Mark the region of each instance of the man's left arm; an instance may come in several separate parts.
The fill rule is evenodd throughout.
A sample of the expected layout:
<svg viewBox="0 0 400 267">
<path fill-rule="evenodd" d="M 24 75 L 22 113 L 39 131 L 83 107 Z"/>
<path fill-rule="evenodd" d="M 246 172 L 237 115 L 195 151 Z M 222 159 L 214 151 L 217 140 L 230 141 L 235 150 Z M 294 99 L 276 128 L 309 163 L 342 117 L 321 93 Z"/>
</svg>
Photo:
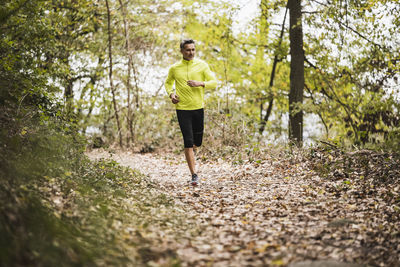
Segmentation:
<svg viewBox="0 0 400 267">
<path fill-rule="evenodd" d="M 204 71 L 205 82 L 204 80 L 204 88 L 207 89 L 215 89 L 217 85 L 217 80 L 214 74 L 211 70 L 207 63 L 205 70 Z"/>
</svg>

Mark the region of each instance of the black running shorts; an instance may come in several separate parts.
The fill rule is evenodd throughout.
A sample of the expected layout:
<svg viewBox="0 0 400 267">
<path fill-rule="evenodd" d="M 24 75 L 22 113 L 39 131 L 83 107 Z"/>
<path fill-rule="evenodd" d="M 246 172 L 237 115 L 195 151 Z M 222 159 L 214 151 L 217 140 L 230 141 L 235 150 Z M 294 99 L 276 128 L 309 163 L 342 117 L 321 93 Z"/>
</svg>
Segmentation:
<svg viewBox="0 0 400 267">
<path fill-rule="evenodd" d="M 202 143 L 203 134 L 204 126 L 204 109 L 200 109 L 196 110 L 176 110 L 179 124 L 183 136 L 184 142 L 184 148 L 190 148 L 194 145 L 199 147 Z"/>
</svg>

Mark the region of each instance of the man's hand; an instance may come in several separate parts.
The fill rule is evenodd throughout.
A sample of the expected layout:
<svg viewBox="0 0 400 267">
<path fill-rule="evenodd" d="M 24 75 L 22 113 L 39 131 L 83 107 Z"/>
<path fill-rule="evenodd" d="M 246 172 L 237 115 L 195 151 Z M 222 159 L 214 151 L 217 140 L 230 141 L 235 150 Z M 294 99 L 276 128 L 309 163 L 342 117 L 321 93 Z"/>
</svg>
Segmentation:
<svg viewBox="0 0 400 267">
<path fill-rule="evenodd" d="M 191 87 L 200 87 L 200 86 L 204 87 L 205 85 L 205 83 L 201 81 L 188 80 L 187 82 L 187 86 L 188 85 Z"/>
<path fill-rule="evenodd" d="M 173 104 L 177 104 L 179 101 L 179 96 L 174 93 L 171 93 L 170 96 L 171 100 Z"/>
</svg>

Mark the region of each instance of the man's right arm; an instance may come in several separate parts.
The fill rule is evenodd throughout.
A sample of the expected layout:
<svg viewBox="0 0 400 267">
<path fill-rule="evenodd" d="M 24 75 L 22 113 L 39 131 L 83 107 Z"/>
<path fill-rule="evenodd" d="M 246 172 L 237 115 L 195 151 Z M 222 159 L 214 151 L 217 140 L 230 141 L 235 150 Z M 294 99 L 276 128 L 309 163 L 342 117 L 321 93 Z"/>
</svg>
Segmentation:
<svg viewBox="0 0 400 267">
<path fill-rule="evenodd" d="M 179 96 L 174 93 L 173 86 L 175 79 L 173 68 L 171 67 L 169 70 L 168 76 L 165 82 L 165 88 L 167 93 L 173 104 L 177 104 L 179 101 Z"/>
<path fill-rule="evenodd" d="M 173 85 L 175 81 L 174 72 L 172 66 L 169 70 L 167 78 L 165 82 L 165 88 L 168 95 L 170 98 L 173 91 Z"/>
</svg>

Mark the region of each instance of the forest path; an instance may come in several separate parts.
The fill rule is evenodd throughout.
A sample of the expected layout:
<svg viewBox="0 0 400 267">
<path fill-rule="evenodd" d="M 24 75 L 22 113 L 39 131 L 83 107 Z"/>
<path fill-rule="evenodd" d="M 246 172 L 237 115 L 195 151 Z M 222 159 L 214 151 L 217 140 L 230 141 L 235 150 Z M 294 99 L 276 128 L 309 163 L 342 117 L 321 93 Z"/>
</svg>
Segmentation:
<svg viewBox="0 0 400 267">
<path fill-rule="evenodd" d="M 237 165 L 221 160 L 214 162 L 203 162 L 197 161 L 201 182 L 200 186 L 194 187 L 189 184 L 190 177 L 187 165 L 182 155 L 168 154 L 139 154 L 127 152 L 118 152 L 111 157 L 120 164 L 138 170 L 149 177 L 160 191 L 171 197 L 185 212 L 186 222 L 196 230 L 180 236 L 172 246 L 185 266 L 285 266 L 291 263 L 305 260 L 332 259 L 348 262 L 359 261 L 363 254 L 356 240 L 351 240 L 350 235 L 354 235 L 351 225 L 356 225 L 356 229 L 361 228 L 356 207 L 344 208 L 356 204 L 348 198 L 345 202 L 328 192 L 331 185 L 307 168 L 306 162 L 270 158 L 258 163 L 246 163 Z M 91 159 L 110 158 L 108 152 L 93 151 L 88 154 Z"/>
</svg>

